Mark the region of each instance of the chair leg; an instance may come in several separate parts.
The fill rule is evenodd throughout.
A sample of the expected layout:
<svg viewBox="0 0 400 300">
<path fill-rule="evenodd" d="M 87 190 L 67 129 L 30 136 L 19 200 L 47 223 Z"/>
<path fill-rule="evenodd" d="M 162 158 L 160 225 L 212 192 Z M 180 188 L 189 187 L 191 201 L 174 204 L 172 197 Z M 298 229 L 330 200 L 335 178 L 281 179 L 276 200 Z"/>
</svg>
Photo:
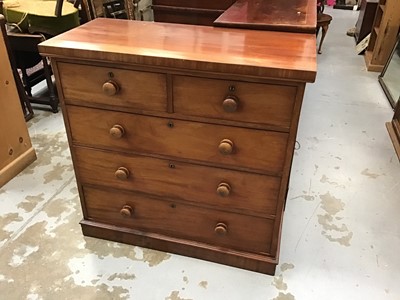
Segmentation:
<svg viewBox="0 0 400 300">
<path fill-rule="evenodd" d="M 317 25 L 316 32 L 316 38 L 318 35 L 320 30 L 320 26 Z"/>
<path fill-rule="evenodd" d="M 14 70 L 13 71 L 15 80 L 18 93 L 23 113 L 26 121 L 30 120 L 33 117 L 34 113 L 30 102 L 28 98 L 19 74 L 16 69 Z"/>
<path fill-rule="evenodd" d="M 321 54 L 322 53 L 321 50 L 323 42 L 329 27 L 329 25 L 323 25 L 322 28 L 322 34 L 320 44 L 318 50 L 318 54 Z"/>
<path fill-rule="evenodd" d="M 21 70 L 22 76 L 22 82 L 24 86 L 24 88 L 26 92 L 28 95 L 28 96 L 32 97 L 31 88 L 31 87 L 29 83 L 27 77 L 28 79 L 28 76 L 25 68 L 22 67 L 20 70 Z"/>
<path fill-rule="evenodd" d="M 50 105 L 52 109 L 53 112 L 56 113 L 58 112 L 58 107 L 59 101 L 57 96 L 56 95 L 55 88 L 52 81 L 51 77 L 50 66 L 48 65 L 47 58 L 43 58 L 43 62 L 45 75 L 47 85 L 49 93 L 50 101 Z"/>
</svg>

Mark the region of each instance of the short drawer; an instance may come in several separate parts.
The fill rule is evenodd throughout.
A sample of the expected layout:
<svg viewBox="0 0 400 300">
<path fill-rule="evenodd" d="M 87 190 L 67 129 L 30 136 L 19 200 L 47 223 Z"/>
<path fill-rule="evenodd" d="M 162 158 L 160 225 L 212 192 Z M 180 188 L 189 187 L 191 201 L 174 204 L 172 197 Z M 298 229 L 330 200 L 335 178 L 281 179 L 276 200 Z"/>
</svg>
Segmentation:
<svg viewBox="0 0 400 300">
<path fill-rule="evenodd" d="M 183 76 L 173 76 L 173 85 L 174 111 L 180 114 L 210 118 L 276 126 L 288 129 L 290 126 L 293 108 L 297 90 L 296 86 L 290 86 L 232 81 Z"/>
<path fill-rule="evenodd" d="M 57 67 L 59 72 L 63 95 L 66 103 L 70 104 L 102 104 L 111 106 L 124 107 L 141 110 L 156 111 L 165 112 L 167 108 L 167 97 L 166 78 L 164 74 L 112 68 L 113 67 L 102 67 L 68 63 L 58 63 Z"/>
<path fill-rule="evenodd" d="M 119 153 L 102 151 L 79 147 L 73 147 L 76 168 L 81 183 L 95 185 L 112 187 L 112 188 L 143 192 L 169 198 L 179 199 L 212 206 L 221 209 L 243 211 L 260 215 L 269 216 L 275 216 L 279 193 L 280 177 L 275 177 L 231 170 L 207 167 L 191 164 L 136 155 L 126 155 Z"/>
<path fill-rule="evenodd" d="M 84 187 L 83 189 L 86 212 L 85 219 L 138 230 L 148 233 L 155 233 L 177 238 L 200 242 L 232 249 L 260 253 L 269 253 L 271 244 L 274 220 L 218 211 L 210 210 L 188 205 L 146 197 L 136 193 L 129 193 L 113 190 L 103 190 Z"/>
<path fill-rule="evenodd" d="M 270 172 L 278 176 L 283 167 L 285 158 L 287 141 L 287 134 L 283 133 L 224 126 L 155 117 L 153 117 L 72 106 L 68 106 L 67 108 L 73 143 L 115 150 L 133 151 L 138 153 L 155 154 L 198 161 L 230 167 L 237 167 L 255 169 Z"/>
</svg>

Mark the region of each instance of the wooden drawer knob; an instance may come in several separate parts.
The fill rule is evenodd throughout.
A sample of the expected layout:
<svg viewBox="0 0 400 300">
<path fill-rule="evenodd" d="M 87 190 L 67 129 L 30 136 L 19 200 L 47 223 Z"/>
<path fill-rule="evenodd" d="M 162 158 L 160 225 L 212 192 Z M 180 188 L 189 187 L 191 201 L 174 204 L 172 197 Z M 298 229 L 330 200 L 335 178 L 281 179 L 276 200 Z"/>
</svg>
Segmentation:
<svg viewBox="0 0 400 300">
<path fill-rule="evenodd" d="M 223 223 L 217 223 L 216 227 L 215 228 L 215 233 L 222 236 L 222 235 L 226 235 L 227 233 L 227 225 Z"/>
<path fill-rule="evenodd" d="M 125 133 L 125 132 L 124 128 L 120 125 L 116 124 L 110 129 L 109 133 L 112 138 L 118 139 L 122 137 Z"/>
<path fill-rule="evenodd" d="M 236 97 L 232 96 L 227 96 L 225 100 L 222 103 L 223 108 L 225 112 L 235 112 L 237 109 L 239 104 L 239 100 Z"/>
<path fill-rule="evenodd" d="M 227 183 L 226 183 L 223 182 L 218 185 L 217 190 L 218 195 L 221 195 L 219 196 L 225 197 L 229 196 L 231 189 L 230 185 Z"/>
<path fill-rule="evenodd" d="M 120 167 L 115 171 L 115 175 L 117 179 L 122 180 L 127 180 L 129 177 L 130 173 L 128 169 L 124 167 Z"/>
<path fill-rule="evenodd" d="M 232 141 L 228 139 L 223 139 L 220 143 L 218 148 L 220 153 L 224 155 L 228 155 L 232 153 L 233 152 L 233 148 L 234 146 Z"/>
<path fill-rule="evenodd" d="M 110 81 L 105 82 L 102 87 L 103 93 L 109 96 L 111 96 L 115 95 L 119 92 L 119 88 L 118 84 L 114 81 L 110 80 Z"/>
<path fill-rule="evenodd" d="M 132 207 L 128 205 L 124 205 L 120 211 L 121 216 L 122 216 L 126 218 L 128 218 L 132 216 L 134 211 Z"/>
</svg>

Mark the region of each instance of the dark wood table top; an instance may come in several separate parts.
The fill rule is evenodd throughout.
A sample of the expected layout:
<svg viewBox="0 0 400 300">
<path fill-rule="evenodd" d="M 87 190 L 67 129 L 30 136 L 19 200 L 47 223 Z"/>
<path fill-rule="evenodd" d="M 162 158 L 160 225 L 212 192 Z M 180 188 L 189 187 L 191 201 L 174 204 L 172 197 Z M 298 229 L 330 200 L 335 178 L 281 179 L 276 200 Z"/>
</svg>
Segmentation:
<svg viewBox="0 0 400 300">
<path fill-rule="evenodd" d="M 157 67 L 169 67 L 202 71 L 253 76 L 307 82 L 314 82 L 316 74 L 316 39 L 314 34 L 291 33 L 228 28 L 138 21 L 99 18 L 81 26 L 59 35 L 40 44 L 39 49 L 42 54 L 48 56 L 59 56 L 111 62 L 146 65 Z"/>
<path fill-rule="evenodd" d="M 315 33 L 316 27 L 316 0 L 238 0 L 217 19 L 213 22 L 215 26 L 234 27 L 253 29 L 268 30 L 296 32 Z"/>
</svg>

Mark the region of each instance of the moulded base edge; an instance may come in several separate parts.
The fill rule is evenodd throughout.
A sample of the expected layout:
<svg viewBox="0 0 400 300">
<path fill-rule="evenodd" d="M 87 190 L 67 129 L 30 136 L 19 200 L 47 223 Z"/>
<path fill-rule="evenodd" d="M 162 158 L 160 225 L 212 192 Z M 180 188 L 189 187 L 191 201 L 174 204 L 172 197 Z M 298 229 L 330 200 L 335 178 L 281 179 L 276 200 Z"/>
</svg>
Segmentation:
<svg viewBox="0 0 400 300">
<path fill-rule="evenodd" d="M 21 154 L 14 160 L 7 165 L 0 169 L 0 188 L 17 175 L 28 166 L 37 159 L 35 150 L 31 147 Z"/>
<path fill-rule="evenodd" d="M 276 266 L 279 261 L 269 256 L 232 250 L 209 245 L 181 239 L 174 238 L 158 234 L 146 233 L 128 228 L 115 226 L 87 220 L 82 220 L 80 223 L 84 235 L 133 245 L 196 258 L 248 270 L 270 275 L 274 275 Z"/>
<path fill-rule="evenodd" d="M 364 57 L 364 58 L 366 65 L 368 71 L 376 72 L 380 72 L 383 70 L 384 66 L 385 65 L 377 64 L 373 64 L 372 61 L 372 55 L 373 55 L 371 51 L 366 51 Z"/>
</svg>

